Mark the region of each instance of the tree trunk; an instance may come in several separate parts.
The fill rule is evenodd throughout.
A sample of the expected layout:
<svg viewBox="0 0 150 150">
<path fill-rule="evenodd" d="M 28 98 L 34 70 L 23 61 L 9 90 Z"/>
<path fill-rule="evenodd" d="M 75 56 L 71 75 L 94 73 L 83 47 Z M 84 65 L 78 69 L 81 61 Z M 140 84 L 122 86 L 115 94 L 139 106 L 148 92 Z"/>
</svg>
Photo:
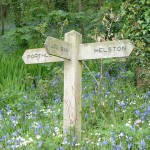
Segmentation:
<svg viewBox="0 0 150 150">
<path fill-rule="evenodd" d="M 4 35 L 4 22 L 3 9 L 2 2 L 1 5 L 1 22 L 2 26 L 1 31 L 1 35 Z"/>
<path fill-rule="evenodd" d="M 84 26 L 82 20 L 80 23 L 80 31 L 84 39 Z M 79 3 L 78 7 L 79 5 L 78 10 L 80 13 L 82 10 L 82 0 L 78 0 L 78 5 Z"/>
<path fill-rule="evenodd" d="M 102 4 L 102 0 L 99 0 L 96 7 L 97 7 L 97 11 L 98 10 L 101 8 Z"/>
<path fill-rule="evenodd" d="M 79 12 L 83 11 L 82 10 L 82 4 L 81 0 L 79 0 Z"/>
<path fill-rule="evenodd" d="M 20 4 L 20 0 L 12 0 L 12 7 L 14 15 L 14 19 L 16 27 L 22 27 L 23 23 L 22 22 L 22 13 Z"/>
<path fill-rule="evenodd" d="M 49 0 L 46 1 L 47 7 L 47 13 L 49 13 L 50 9 L 50 7 L 51 1 Z"/>
<path fill-rule="evenodd" d="M 3 4 L 1 1 L 0 5 L 0 9 L 1 15 L 0 14 L 1 20 L 1 26 L 2 24 L 1 31 L 1 35 L 4 35 L 5 27 L 4 20 L 7 16 L 7 14 L 8 4 Z"/>
</svg>

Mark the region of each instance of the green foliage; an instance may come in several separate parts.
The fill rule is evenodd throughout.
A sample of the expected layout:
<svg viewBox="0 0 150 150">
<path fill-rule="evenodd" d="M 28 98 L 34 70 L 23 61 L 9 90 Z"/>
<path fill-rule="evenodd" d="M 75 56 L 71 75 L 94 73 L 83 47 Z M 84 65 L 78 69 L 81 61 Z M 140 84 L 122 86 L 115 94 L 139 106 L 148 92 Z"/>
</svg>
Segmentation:
<svg viewBox="0 0 150 150">
<path fill-rule="evenodd" d="M 43 45 L 43 42 L 40 37 L 40 34 L 36 31 L 34 26 L 23 26 L 25 27 L 12 29 L 10 31 L 6 33 L 1 37 L 1 42 L 0 40 L 1 45 L 0 50 L 7 52 L 19 51 L 19 50 L 21 47 L 28 48 L 30 45 L 30 48 L 33 44 L 34 45 L 38 47 L 38 46 Z M 33 39 L 38 39 L 36 40 Z"/>
<path fill-rule="evenodd" d="M 143 89 L 138 89 L 136 85 L 136 78 L 135 69 L 137 65 L 142 65 L 147 71 L 150 59 L 149 42 L 149 4 L 148 0 L 125 1 L 121 0 L 92 1 L 84 0 L 80 1 L 48 0 L 43 1 L 39 0 L 23 1 L 16 1 L 18 4 L 14 13 L 21 12 L 20 14 L 16 14 L 13 19 L 21 22 L 16 22 L 16 25 L 23 26 L 20 28 L 12 28 L 0 37 L 0 64 L 1 68 L 0 73 L 0 142 L 0 149 L 16 149 L 12 146 L 18 146 L 18 149 L 61 149 L 100 149 L 104 150 L 113 149 L 149 149 L 150 141 L 149 143 L 150 135 L 148 127 L 150 123 L 150 104 L 149 100 L 150 94 L 145 88 L 145 94 Z M 75 30 L 83 34 L 83 43 L 97 41 L 116 40 L 124 38 L 129 38 L 135 43 L 135 49 L 130 58 L 120 59 L 112 59 L 98 60 L 83 62 L 83 80 L 82 113 L 82 141 L 79 143 L 76 142 L 76 138 L 71 135 L 63 136 L 62 134 L 63 114 L 63 68 L 62 63 L 55 64 L 55 63 L 35 65 L 25 65 L 21 58 L 25 49 L 42 47 L 46 37 L 51 36 L 57 37 L 63 39 L 65 33 L 71 30 Z M 150 79 L 147 72 L 139 75 L 142 78 Z M 18 141 L 23 144 L 18 145 Z M 12 1 L 8 2 L 12 5 Z"/>
<path fill-rule="evenodd" d="M 59 10 L 69 11 L 68 10 L 68 0 L 54 0 L 54 7 Z"/>
<path fill-rule="evenodd" d="M 150 28 L 149 23 L 150 25 L 150 17 L 149 19 L 150 14 L 149 5 L 148 6 L 149 2 L 148 0 L 143 0 L 139 1 L 138 0 L 134 1 L 131 1 L 125 2 L 122 4 L 121 11 L 123 19 L 124 24 L 121 30 L 121 32 L 124 36 L 125 38 L 129 38 L 134 41 L 136 48 L 134 49 L 136 49 L 134 54 L 136 58 L 135 59 L 137 64 L 141 66 L 149 65 L 150 54 L 150 50 L 149 46 L 150 40 L 149 34 Z"/>
</svg>

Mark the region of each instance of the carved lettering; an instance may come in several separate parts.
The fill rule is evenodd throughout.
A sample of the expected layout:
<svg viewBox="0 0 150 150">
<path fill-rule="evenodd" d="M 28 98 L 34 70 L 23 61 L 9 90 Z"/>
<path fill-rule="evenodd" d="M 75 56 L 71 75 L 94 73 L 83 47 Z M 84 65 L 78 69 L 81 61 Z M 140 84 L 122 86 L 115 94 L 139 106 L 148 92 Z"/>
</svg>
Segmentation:
<svg viewBox="0 0 150 150">
<path fill-rule="evenodd" d="M 113 47 L 114 49 L 115 52 L 116 47 Z"/>
<path fill-rule="evenodd" d="M 36 57 L 39 55 L 35 54 L 35 58 Z"/>
<path fill-rule="evenodd" d="M 58 50 L 58 46 L 59 45 L 55 44 L 50 47 L 52 48 Z"/>
<path fill-rule="evenodd" d="M 62 47 L 61 45 L 61 51 L 68 52 L 68 48 Z"/>
<path fill-rule="evenodd" d="M 36 58 L 39 59 L 43 57 L 45 58 L 46 57 L 53 57 L 50 55 L 45 53 L 41 54 L 36 54 L 38 53 L 35 54 L 27 55 L 27 59 L 32 59 Z"/>
<path fill-rule="evenodd" d="M 31 58 L 34 58 L 34 55 L 31 55 Z"/>
<path fill-rule="evenodd" d="M 126 46 L 121 48 L 123 49 L 121 50 L 126 50 Z"/>
<path fill-rule="evenodd" d="M 94 52 L 98 52 L 98 50 L 96 49 L 94 49 Z"/>
<path fill-rule="evenodd" d="M 104 49 L 103 48 L 99 48 L 99 52 L 103 52 Z"/>
<path fill-rule="evenodd" d="M 111 47 L 109 47 L 108 50 L 108 52 L 111 52 Z"/>
<path fill-rule="evenodd" d="M 126 50 L 126 46 L 120 46 L 116 47 L 108 47 L 108 49 L 100 47 L 101 48 L 95 49 L 94 48 L 94 53 L 97 52 L 102 53 L 100 52 L 105 52 L 106 54 L 106 52 L 119 51 L 125 51 Z"/>
</svg>

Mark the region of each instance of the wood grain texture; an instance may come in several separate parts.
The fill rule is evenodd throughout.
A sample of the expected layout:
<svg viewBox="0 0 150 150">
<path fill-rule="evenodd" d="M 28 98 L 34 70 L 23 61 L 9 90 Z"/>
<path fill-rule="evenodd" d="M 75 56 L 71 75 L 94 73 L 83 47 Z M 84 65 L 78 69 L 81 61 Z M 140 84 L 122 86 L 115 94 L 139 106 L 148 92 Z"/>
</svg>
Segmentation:
<svg viewBox="0 0 150 150">
<path fill-rule="evenodd" d="M 30 49 L 25 51 L 22 57 L 22 58 L 26 65 L 27 64 L 37 64 L 44 63 L 57 62 L 64 61 L 64 59 L 50 55 L 48 54 L 45 48 L 38 48 L 36 49 Z"/>
<path fill-rule="evenodd" d="M 129 56 L 132 51 L 134 47 L 134 45 L 128 40 L 120 40 L 118 41 L 114 41 L 98 42 L 94 43 L 80 44 L 79 47 L 79 60 L 83 60 L 96 59 L 108 58 L 121 57 L 125 57 Z"/>
<path fill-rule="evenodd" d="M 80 43 L 82 43 L 82 35 L 75 31 L 71 31 L 71 32 L 65 34 L 65 41 L 70 43 L 72 44 L 71 55 L 71 60 L 65 60 L 64 63 L 64 116 L 63 114 L 64 120 L 63 129 L 64 133 L 69 132 L 71 127 L 75 127 L 76 133 L 75 131 L 79 141 L 81 138 L 81 104 L 82 86 L 82 62 L 80 61 L 78 61 L 79 50 L 78 48 Z"/>
<path fill-rule="evenodd" d="M 62 58 L 70 60 L 71 56 L 71 44 L 68 43 L 64 41 L 54 38 L 49 36 L 49 38 L 48 36 L 44 44 L 46 49 L 48 53 L 48 54 Z"/>
</svg>

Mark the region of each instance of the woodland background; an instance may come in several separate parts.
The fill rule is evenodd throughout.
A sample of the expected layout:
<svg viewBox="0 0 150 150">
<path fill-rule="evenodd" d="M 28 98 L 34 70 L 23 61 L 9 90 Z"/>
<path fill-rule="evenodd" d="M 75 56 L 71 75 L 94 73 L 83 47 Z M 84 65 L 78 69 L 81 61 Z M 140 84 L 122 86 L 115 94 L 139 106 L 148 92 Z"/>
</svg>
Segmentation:
<svg viewBox="0 0 150 150">
<path fill-rule="evenodd" d="M 150 100 L 150 26 L 150 0 L 1 0 L 0 5 L 0 149 L 48 149 L 48 148 L 60 150 L 67 149 L 101 149 L 107 150 L 111 149 L 115 150 L 124 149 L 150 149 Z M 63 63 L 55 63 L 31 65 L 25 65 L 21 57 L 26 49 L 37 48 L 44 47 L 44 43 L 47 36 L 52 36 L 56 38 L 63 39 L 65 33 L 74 29 L 83 35 L 83 43 L 102 41 L 128 39 L 134 43 L 135 47 L 129 58 L 122 58 L 98 60 L 83 62 L 83 91 L 82 102 L 83 100 L 82 125 L 83 137 L 81 143 L 77 143 L 76 137 L 69 135 L 65 138 L 62 134 L 62 127 L 63 121 L 62 117 L 63 103 Z"/>
</svg>

